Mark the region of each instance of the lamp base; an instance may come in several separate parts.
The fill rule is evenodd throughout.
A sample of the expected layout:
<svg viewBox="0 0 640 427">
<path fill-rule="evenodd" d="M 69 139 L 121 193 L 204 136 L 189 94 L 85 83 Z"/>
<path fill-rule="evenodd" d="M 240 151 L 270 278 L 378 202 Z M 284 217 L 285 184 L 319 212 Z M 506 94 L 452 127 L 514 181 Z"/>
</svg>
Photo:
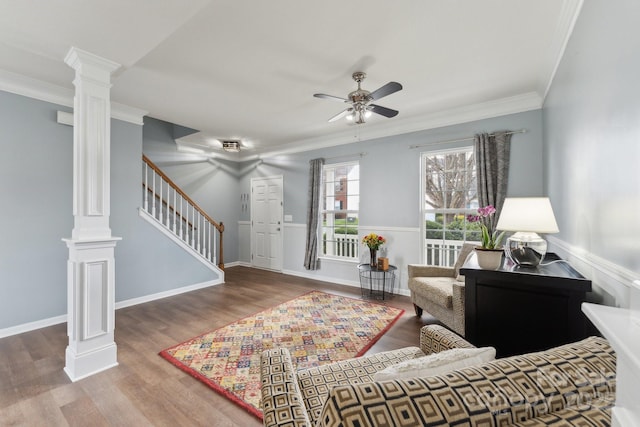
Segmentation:
<svg viewBox="0 0 640 427">
<path fill-rule="evenodd" d="M 537 234 L 532 232 L 518 232 L 507 239 L 506 252 L 509 258 L 517 265 L 525 267 L 537 267 L 543 259 L 547 250 L 547 242 Z"/>
</svg>

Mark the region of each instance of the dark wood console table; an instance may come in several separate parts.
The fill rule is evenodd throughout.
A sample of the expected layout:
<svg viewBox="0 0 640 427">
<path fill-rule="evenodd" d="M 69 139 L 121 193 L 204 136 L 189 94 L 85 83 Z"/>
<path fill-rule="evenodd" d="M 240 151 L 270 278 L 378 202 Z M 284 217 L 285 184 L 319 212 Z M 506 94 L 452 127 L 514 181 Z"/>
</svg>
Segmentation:
<svg viewBox="0 0 640 427">
<path fill-rule="evenodd" d="M 474 254 L 461 268 L 460 273 L 465 276 L 465 338 L 476 346 L 494 346 L 499 357 L 542 350 L 582 339 L 587 335 L 587 320 L 581 310 L 581 303 L 585 300 L 587 292 L 591 291 L 591 281 L 583 277 L 566 262 L 562 261 L 532 268 L 519 267 L 504 257 L 500 268 L 494 271 L 480 269 Z M 560 259 L 556 254 L 550 253 L 545 256 L 543 264 Z"/>
</svg>

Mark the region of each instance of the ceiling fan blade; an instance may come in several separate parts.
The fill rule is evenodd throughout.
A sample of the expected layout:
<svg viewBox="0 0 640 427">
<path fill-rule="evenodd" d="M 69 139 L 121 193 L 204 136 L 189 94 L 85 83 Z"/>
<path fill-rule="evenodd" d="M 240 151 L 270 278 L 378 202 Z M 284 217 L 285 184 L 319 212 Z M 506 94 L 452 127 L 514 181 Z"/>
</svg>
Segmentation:
<svg viewBox="0 0 640 427">
<path fill-rule="evenodd" d="M 395 82 L 389 82 L 389 83 L 370 93 L 368 97 L 371 100 L 376 100 L 394 93 L 403 89 L 402 84 Z"/>
<path fill-rule="evenodd" d="M 329 122 L 333 122 L 338 120 L 346 116 L 353 111 L 353 108 L 349 108 L 345 110 L 332 117 L 327 121 Z"/>
<path fill-rule="evenodd" d="M 324 94 L 315 94 L 312 96 L 319 98 L 334 100 L 342 102 L 348 102 L 348 100 L 344 98 L 342 98 L 335 96 Z"/>
<path fill-rule="evenodd" d="M 367 105 L 367 109 L 375 113 L 379 114 L 388 118 L 395 117 L 399 112 L 396 110 L 391 109 L 374 104 Z"/>
</svg>

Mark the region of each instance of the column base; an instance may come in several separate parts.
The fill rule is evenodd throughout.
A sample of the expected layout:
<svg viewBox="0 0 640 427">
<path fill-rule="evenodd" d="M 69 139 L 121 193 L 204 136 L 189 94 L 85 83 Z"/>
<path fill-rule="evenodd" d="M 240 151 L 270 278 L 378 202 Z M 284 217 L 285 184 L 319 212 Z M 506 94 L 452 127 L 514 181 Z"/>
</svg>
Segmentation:
<svg viewBox="0 0 640 427">
<path fill-rule="evenodd" d="M 118 365 L 117 358 L 117 347 L 115 342 L 104 347 L 80 354 L 75 353 L 71 347 L 67 347 L 65 352 L 66 358 L 66 365 L 63 369 L 72 382 L 75 382 L 82 379 L 102 371 L 109 369 Z"/>
</svg>

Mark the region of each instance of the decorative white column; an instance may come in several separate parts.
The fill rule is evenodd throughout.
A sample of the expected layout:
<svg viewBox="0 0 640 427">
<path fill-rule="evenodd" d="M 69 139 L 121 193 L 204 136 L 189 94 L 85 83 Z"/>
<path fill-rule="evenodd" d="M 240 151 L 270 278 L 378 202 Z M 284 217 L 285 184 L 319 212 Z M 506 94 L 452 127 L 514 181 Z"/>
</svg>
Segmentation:
<svg viewBox="0 0 640 427">
<path fill-rule="evenodd" d="M 74 124 L 73 201 L 74 226 L 71 239 L 64 239 L 69 249 L 67 302 L 69 343 L 66 352 L 66 365 L 64 370 L 73 382 L 117 365 L 117 349 L 114 339 L 115 309 L 115 269 L 114 250 L 116 242 L 120 238 L 112 237 L 109 225 L 110 205 L 110 100 L 111 74 L 121 65 L 72 47 L 65 58 L 65 62 L 75 70 Z"/>
<path fill-rule="evenodd" d="M 640 426 L 640 404 L 637 399 L 640 392 L 640 280 L 633 282 L 629 290 L 629 308 L 619 308 L 587 303 L 582 303 L 582 310 L 608 341 L 615 351 L 617 356 L 616 371 L 616 393 L 615 406 L 612 410 L 612 427 L 635 427 Z"/>
</svg>

